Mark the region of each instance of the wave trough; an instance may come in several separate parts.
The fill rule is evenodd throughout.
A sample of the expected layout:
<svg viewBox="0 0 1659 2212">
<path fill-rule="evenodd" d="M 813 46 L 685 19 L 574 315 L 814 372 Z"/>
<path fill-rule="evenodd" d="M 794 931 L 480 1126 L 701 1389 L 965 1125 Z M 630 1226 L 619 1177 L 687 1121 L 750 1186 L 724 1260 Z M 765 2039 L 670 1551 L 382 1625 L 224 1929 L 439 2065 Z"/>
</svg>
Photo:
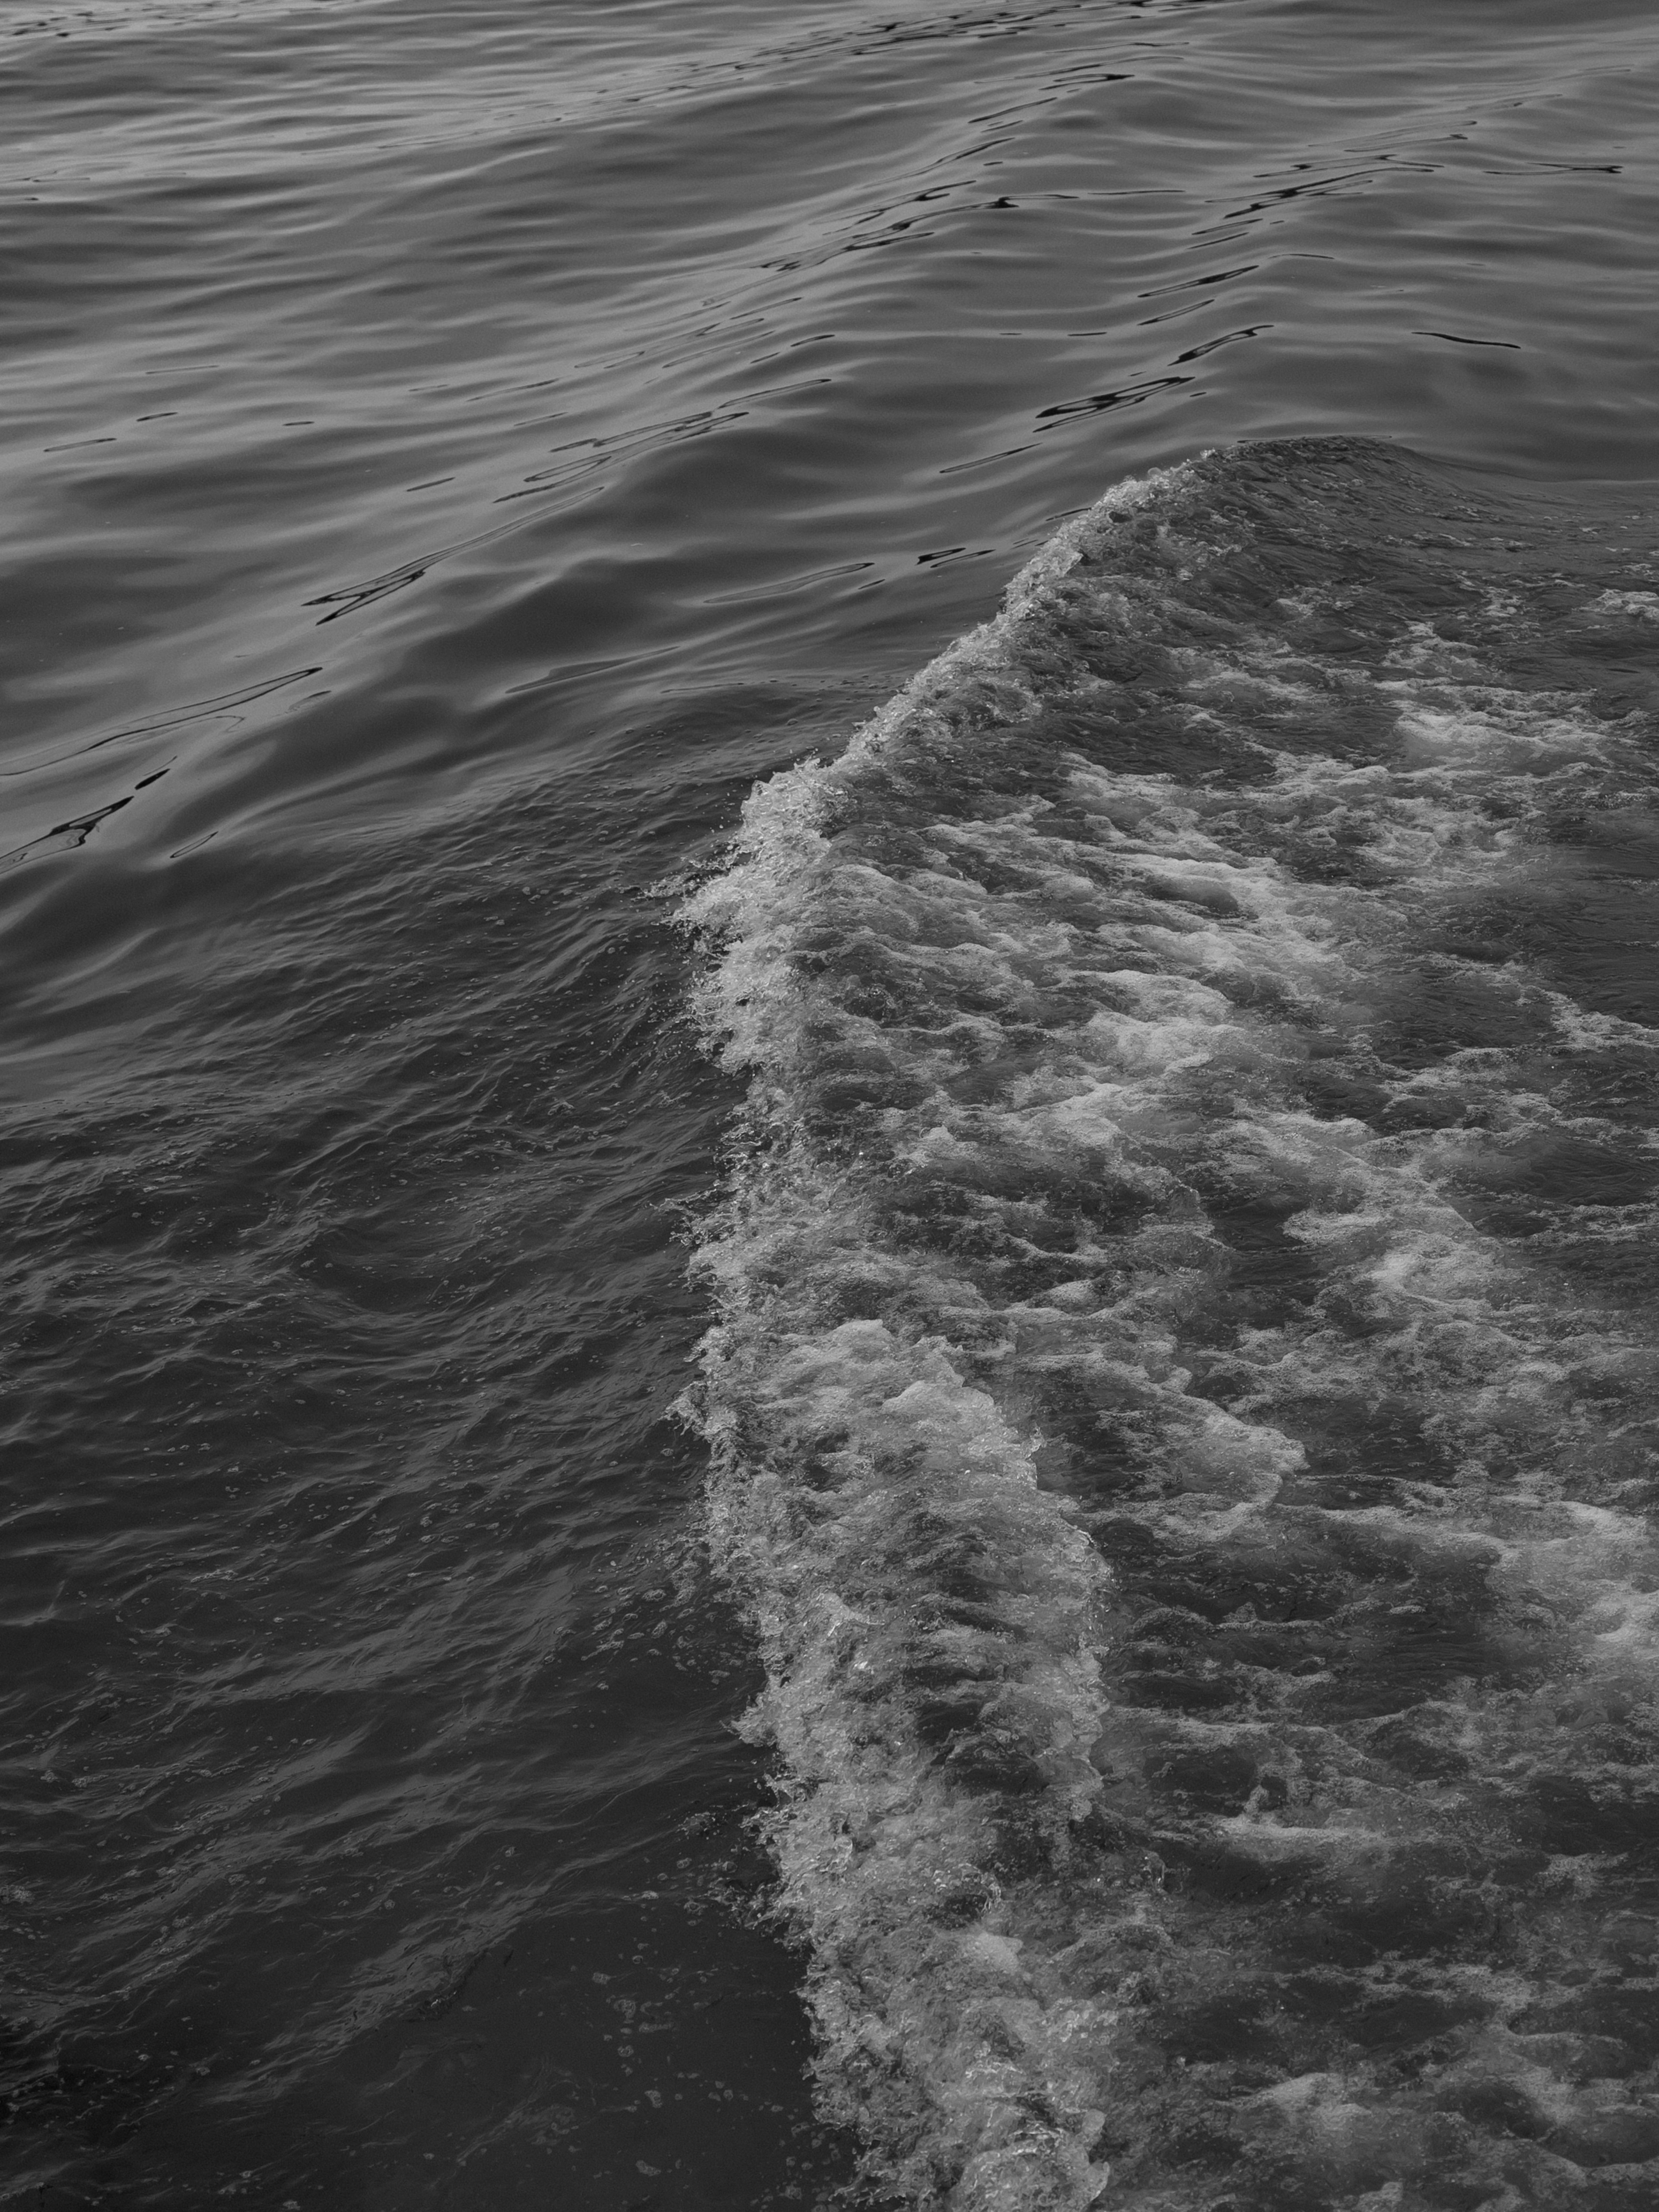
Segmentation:
<svg viewBox="0 0 1659 2212">
<path fill-rule="evenodd" d="M 1160 2212 L 1376 2212 L 1650 2205 L 1659 2190 L 1659 1552 L 1653 1541 L 1656 991 L 1648 954 L 1659 847 L 1651 709 L 1659 633 L 1646 513 L 1527 503 L 1385 446 L 1315 440 L 1230 449 L 1120 487 L 1065 528 L 1012 585 L 1003 611 L 927 667 L 829 765 L 809 761 L 754 793 L 731 866 L 687 904 L 708 952 L 697 1008 L 710 1047 L 750 1085 L 725 1194 L 704 1223 L 698 1266 L 718 1308 L 692 1412 L 710 1443 L 713 1542 L 757 1629 L 769 1682 L 748 1725 L 776 1749 L 779 1901 L 805 1944 L 823 2110 L 856 2133 L 875 2197 L 969 2212 L 1103 2205 Z"/>
</svg>

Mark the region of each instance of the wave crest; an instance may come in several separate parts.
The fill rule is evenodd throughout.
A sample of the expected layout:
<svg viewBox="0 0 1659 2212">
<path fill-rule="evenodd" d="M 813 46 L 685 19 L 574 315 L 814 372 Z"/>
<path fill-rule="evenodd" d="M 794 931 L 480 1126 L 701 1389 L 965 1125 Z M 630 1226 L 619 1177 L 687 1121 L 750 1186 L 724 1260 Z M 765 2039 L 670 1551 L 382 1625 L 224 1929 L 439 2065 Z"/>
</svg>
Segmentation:
<svg viewBox="0 0 1659 2212">
<path fill-rule="evenodd" d="M 709 1442 L 714 1548 L 750 1608 L 769 1679 L 750 1724 L 776 1746 L 781 1899 L 806 1943 L 824 2107 L 861 2136 L 871 2186 L 908 2203 L 963 2208 L 1362 2208 L 1632 2203 L 1659 2178 L 1659 2021 L 1574 1976 L 1598 1912 L 1633 1915 L 1659 1957 L 1640 1844 L 1659 1784 L 1651 1697 L 1659 1565 L 1647 1525 L 1655 1401 L 1649 1277 L 1603 1264 L 1651 1218 L 1655 1042 L 1583 949 L 1596 838 L 1653 806 L 1647 728 L 1594 689 L 1620 599 L 1602 572 L 1563 595 L 1559 545 L 1493 501 L 1385 449 L 1334 443 L 1239 449 L 1117 489 L 1016 579 L 1002 613 L 926 669 L 831 764 L 805 763 L 755 793 L 731 868 L 689 903 L 709 954 L 696 999 L 708 1045 L 750 1082 L 730 1183 L 698 1256 L 718 1310 L 695 1413 Z"/>
</svg>

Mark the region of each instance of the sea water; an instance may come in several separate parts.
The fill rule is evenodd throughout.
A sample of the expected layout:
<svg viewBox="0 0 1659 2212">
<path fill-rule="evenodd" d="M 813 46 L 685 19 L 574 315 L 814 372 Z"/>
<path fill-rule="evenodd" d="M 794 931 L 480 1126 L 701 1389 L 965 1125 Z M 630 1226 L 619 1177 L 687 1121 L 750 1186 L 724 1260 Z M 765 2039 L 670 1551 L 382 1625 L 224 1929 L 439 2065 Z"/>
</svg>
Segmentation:
<svg viewBox="0 0 1659 2212">
<path fill-rule="evenodd" d="M 1634 2212 L 1659 2193 L 1653 1550 L 1656 781 L 1655 37 L 1645 7 L 1094 0 L 1001 9 L 98 0 L 13 12 L 0 52 L 9 313 L 0 337 L 5 1382 L 3 2187 L 19 2205 L 696 2208 L 821 2203 L 1226 2212 Z"/>
<path fill-rule="evenodd" d="M 1626 656 L 1653 665 L 1659 563 L 1644 514 L 1607 514 L 1588 562 L 1549 513 L 1358 441 L 1237 447 L 1117 488 L 1021 572 L 998 619 L 952 645 L 838 757 L 768 781 L 748 805 L 738 860 L 689 909 L 720 952 L 699 994 L 709 1037 L 751 1081 L 743 1152 L 699 1255 L 721 1316 L 704 1350 L 714 1550 L 748 1597 L 769 1677 L 750 1723 L 781 1761 L 774 1838 L 787 1909 L 806 1936 L 824 2098 L 904 2197 L 969 2207 L 1639 2203 L 1659 2178 L 1651 2030 L 1659 1559 L 1649 1531 L 1656 1425 L 1654 913 L 1659 762 Z"/>
</svg>

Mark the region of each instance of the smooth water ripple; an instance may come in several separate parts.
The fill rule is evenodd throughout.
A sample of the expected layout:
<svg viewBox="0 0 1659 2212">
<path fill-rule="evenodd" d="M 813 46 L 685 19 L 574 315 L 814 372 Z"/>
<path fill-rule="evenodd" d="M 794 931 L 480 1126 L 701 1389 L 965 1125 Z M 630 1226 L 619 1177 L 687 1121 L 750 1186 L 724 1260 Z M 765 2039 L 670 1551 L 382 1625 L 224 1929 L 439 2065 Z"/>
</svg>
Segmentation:
<svg viewBox="0 0 1659 2212">
<path fill-rule="evenodd" d="M 169 0 L 35 1 L 0 25 L 0 810 L 5 1716 L 0 2084 L 20 2203 L 772 2207 L 823 2200 L 862 2158 L 878 2188 L 1020 2190 L 1027 2145 L 1062 2191 L 1316 2191 L 1480 2206 L 1480 2190 L 1641 2191 L 1643 2084 L 1641 1509 L 1650 944 L 1656 41 L 1645 5 L 1365 8 L 1335 0 L 1079 0 L 1002 7 Z M 1115 485 L 1161 469 L 1148 526 L 1191 529 L 1193 580 L 1134 540 L 1106 607 L 1054 556 L 989 648 L 975 638 L 1012 576 Z M 723 1071 L 698 1049 L 752 938 L 759 1009 L 819 994 L 827 1024 Z M 703 1403 L 717 1462 L 673 1414 L 713 1316 L 734 1349 Z M 708 980 L 673 918 L 690 897 L 726 953 Z M 1386 2005 L 1378 1928 L 1420 1925 Z M 1418 2146 L 1384 2173 L 1352 2106 Z M 865 1886 L 818 1879 L 867 1819 Z M 751 1825 L 781 1784 L 782 1883 Z M 757 935 L 736 911 L 783 853 Z M 939 758 L 906 751 L 938 698 Z"/>
</svg>

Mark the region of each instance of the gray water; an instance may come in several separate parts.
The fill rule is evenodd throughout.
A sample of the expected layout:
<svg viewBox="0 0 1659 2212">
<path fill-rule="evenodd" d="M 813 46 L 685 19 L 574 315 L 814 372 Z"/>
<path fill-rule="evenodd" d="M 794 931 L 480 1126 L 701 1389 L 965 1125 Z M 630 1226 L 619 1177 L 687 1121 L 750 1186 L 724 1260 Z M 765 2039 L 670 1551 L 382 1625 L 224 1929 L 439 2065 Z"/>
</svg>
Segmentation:
<svg viewBox="0 0 1659 2212">
<path fill-rule="evenodd" d="M 1083 4 L 950 13 L 738 7 L 157 4 L 13 14 L 0 55 L 9 311 L 0 337 L 6 1544 L 4 2088 L 20 2204 L 765 2206 L 814 2201 L 858 2169 L 866 2200 L 1261 2206 L 1644 2203 L 1650 2121 L 1642 1586 L 1654 433 L 1654 36 L 1641 7 Z M 853 1329 L 847 1433 L 790 1412 L 821 1336 Z M 874 1694 L 856 1709 L 811 1627 L 832 1600 L 866 1622 Z M 824 1766 L 890 1808 L 830 1884 Z M 904 1809 L 927 1813 L 937 1924 L 893 1873 Z M 725 1012 L 742 960 L 758 962 L 766 1032 Z M 907 1515 L 937 1480 L 957 1565 Z M 1000 627 L 980 635 L 1012 577 L 1069 529 Z"/>
</svg>

